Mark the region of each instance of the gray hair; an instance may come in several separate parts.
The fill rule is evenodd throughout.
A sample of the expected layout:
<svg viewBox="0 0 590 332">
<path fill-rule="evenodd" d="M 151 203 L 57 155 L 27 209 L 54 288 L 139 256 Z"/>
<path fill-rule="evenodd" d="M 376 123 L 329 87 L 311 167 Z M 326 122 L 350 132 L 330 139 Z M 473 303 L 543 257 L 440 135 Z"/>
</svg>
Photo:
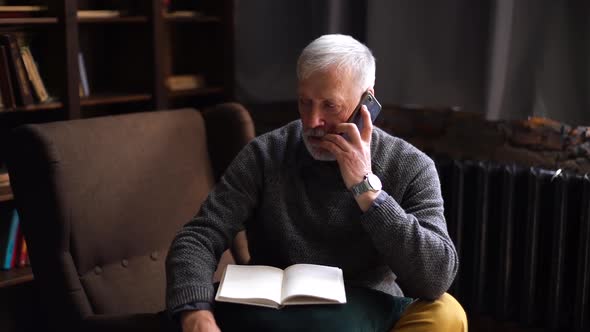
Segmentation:
<svg viewBox="0 0 590 332">
<path fill-rule="evenodd" d="M 332 66 L 336 66 L 337 68 L 351 71 L 353 78 L 358 81 L 363 90 L 373 87 L 375 82 L 375 72 L 376 70 L 375 59 L 370 49 L 352 37 L 340 34 L 328 34 L 317 38 L 304 48 L 297 62 L 297 78 L 302 81 L 315 72 L 325 70 Z"/>
</svg>

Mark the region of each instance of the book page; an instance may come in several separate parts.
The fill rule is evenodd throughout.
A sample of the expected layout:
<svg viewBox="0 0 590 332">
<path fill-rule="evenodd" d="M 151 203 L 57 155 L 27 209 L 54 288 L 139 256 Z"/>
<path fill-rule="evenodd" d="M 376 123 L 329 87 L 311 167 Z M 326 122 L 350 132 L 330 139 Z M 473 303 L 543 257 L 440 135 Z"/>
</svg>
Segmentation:
<svg viewBox="0 0 590 332">
<path fill-rule="evenodd" d="M 216 300 L 220 301 L 251 304 L 277 307 L 281 300 L 281 290 L 283 275 L 283 270 L 274 267 L 266 266 L 233 265 L 231 264 L 226 267 L 224 275 L 218 289 Z M 272 305 L 265 301 L 257 301 L 254 299 L 265 299 L 276 303 L 277 305 Z"/>
<path fill-rule="evenodd" d="M 342 270 L 335 267 L 307 264 L 296 264 L 285 269 L 285 275 L 283 283 L 283 292 L 282 299 L 284 304 L 303 304 L 326 303 L 346 303 L 346 298 L 344 286 Z"/>
</svg>

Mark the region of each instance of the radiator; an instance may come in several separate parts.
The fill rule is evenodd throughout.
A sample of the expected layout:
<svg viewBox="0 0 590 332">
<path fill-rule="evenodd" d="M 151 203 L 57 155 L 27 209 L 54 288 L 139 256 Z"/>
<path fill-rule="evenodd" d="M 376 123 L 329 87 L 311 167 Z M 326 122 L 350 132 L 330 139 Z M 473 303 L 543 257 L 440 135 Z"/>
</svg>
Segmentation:
<svg viewBox="0 0 590 332">
<path fill-rule="evenodd" d="M 588 330 L 590 271 L 590 181 L 588 174 L 584 176 L 557 171 L 480 162 L 435 159 L 439 173 L 449 233 L 454 242 L 460 258 L 459 272 L 449 292 L 461 302 L 468 314 L 482 314 L 501 321 L 514 322 L 526 327 L 575 330 Z"/>
</svg>

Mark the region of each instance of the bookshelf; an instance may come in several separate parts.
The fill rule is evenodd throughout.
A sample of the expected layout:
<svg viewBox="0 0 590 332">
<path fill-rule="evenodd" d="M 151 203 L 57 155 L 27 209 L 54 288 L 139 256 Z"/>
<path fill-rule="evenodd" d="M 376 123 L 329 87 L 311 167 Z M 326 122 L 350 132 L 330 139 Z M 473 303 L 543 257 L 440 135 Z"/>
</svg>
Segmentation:
<svg viewBox="0 0 590 332">
<path fill-rule="evenodd" d="M 13 34 L 24 37 L 25 43 L 29 47 L 50 100 L 43 103 L 38 95 L 32 103 L 14 103 L 6 106 L 1 88 L 2 104 L 0 108 L 0 167 L 5 164 L 5 151 L 10 143 L 7 134 L 16 126 L 27 123 L 38 123 L 140 111 L 181 107 L 202 107 L 216 103 L 233 100 L 233 0 L 170 1 L 158 0 L 0 0 L 0 34 Z M 30 267 L 0 272 L 0 308 L 7 300 L 2 295 L 15 287 L 20 288 L 35 284 Z M 186 86 L 170 85 L 169 78 L 179 76 L 194 77 L 193 85 Z M 0 210 L 12 205 L 12 193 L 0 195 Z M 35 10 L 11 11 L 10 5 L 38 8 Z M 30 92 L 37 92 L 29 81 Z M 81 84 L 84 77 L 87 89 Z"/>
<path fill-rule="evenodd" d="M 54 17 L 41 17 L 37 18 L 0 18 L 0 26 L 23 25 L 45 25 L 56 24 L 58 23 L 58 19 Z"/>
<path fill-rule="evenodd" d="M 6 17 L 0 9 L 0 33 L 22 33 L 32 37 L 31 49 L 39 68 L 40 75 L 53 99 L 51 103 L 5 106 L 0 108 L 0 117 L 5 113 L 33 110 L 60 109 L 52 120 L 73 119 L 96 115 L 96 111 L 85 114 L 85 109 L 101 108 L 107 115 L 112 108 L 124 107 L 129 111 L 167 108 L 181 106 L 203 106 L 233 98 L 233 1 L 170 1 L 175 5 L 172 11 L 165 9 L 164 0 L 129 1 L 69 0 L 41 0 L 24 2 L 13 0 L 13 4 L 43 8 L 37 12 L 20 14 L 24 17 Z M 176 75 L 194 75 L 204 79 L 204 85 L 198 87 L 173 89 L 165 83 L 168 78 Z M 80 68 L 82 68 L 89 86 L 89 95 L 79 95 Z M 81 54 L 84 67 L 79 66 L 79 54 Z M 10 6 L 11 0 L 6 0 L 6 7 Z"/>
<path fill-rule="evenodd" d="M 4 271 L 0 271 L 0 288 L 8 287 L 25 283 L 29 282 L 33 280 L 33 275 L 30 267 L 21 267 L 23 268 L 18 268 L 10 270 Z"/>
</svg>

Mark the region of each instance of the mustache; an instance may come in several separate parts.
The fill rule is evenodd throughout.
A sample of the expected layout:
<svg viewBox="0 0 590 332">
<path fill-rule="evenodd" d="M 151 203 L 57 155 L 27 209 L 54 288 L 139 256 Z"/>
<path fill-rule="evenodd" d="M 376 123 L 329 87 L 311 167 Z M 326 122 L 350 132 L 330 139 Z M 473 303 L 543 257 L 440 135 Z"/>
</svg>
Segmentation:
<svg viewBox="0 0 590 332">
<path fill-rule="evenodd" d="M 305 130 L 303 134 L 304 137 L 318 137 L 320 138 L 326 135 L 326 131 L 324 129 L 320 128 L 312 128 Z"/>
</svg>

